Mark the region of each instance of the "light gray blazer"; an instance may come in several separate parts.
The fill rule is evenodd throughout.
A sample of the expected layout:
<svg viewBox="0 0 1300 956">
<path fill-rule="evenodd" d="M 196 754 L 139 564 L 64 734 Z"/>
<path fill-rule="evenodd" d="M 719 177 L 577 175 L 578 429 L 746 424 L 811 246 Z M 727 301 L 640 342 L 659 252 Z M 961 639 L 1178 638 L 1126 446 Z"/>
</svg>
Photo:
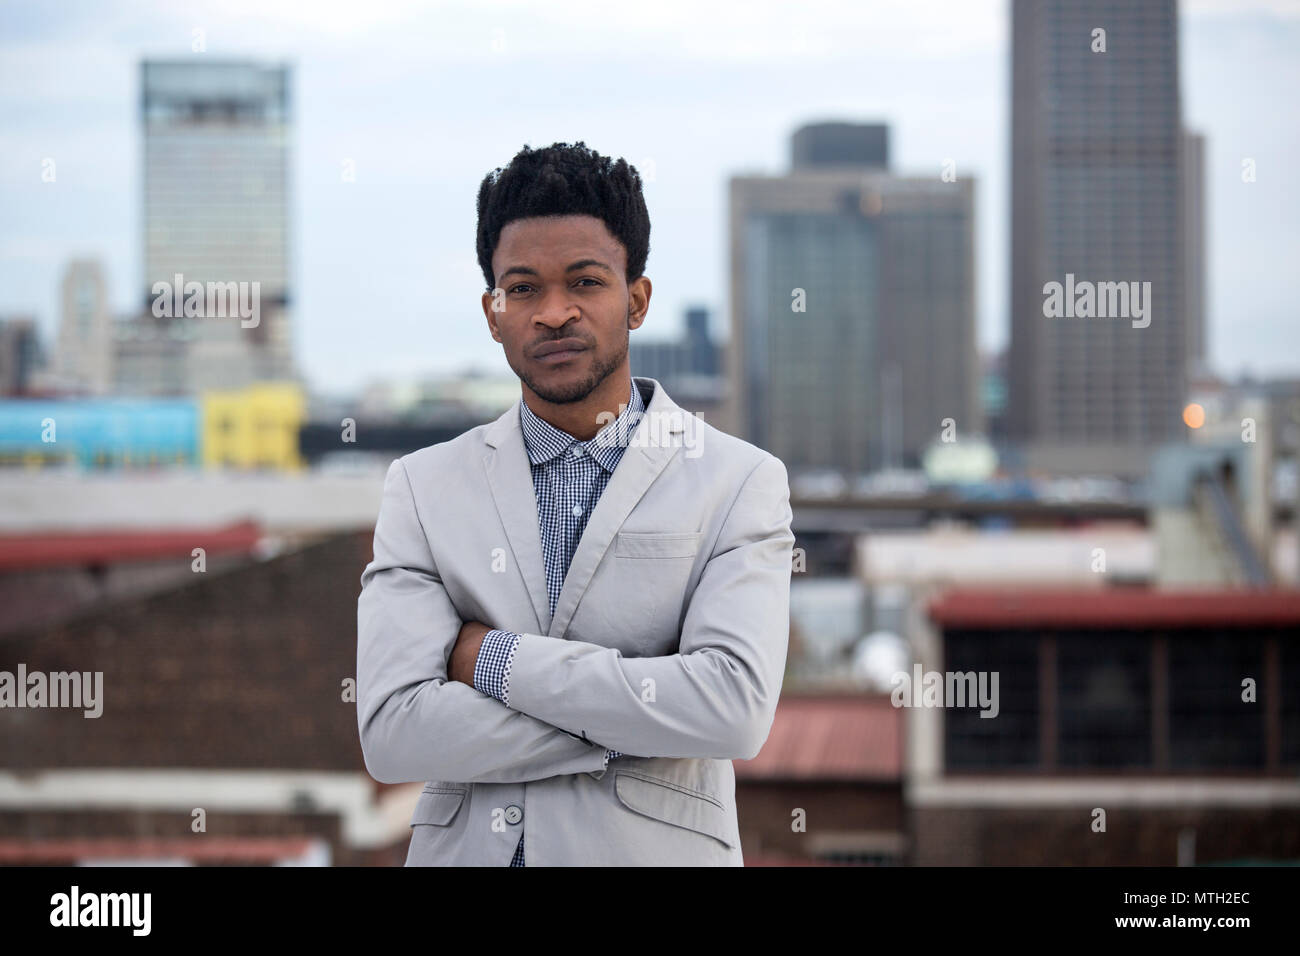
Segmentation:
<svg viewBox="0 0 1300 956">
<path fill-rule="evenodd" d="M 781 460 L 682 411 L 654 379 L 636 377 L 648 408 L 584 529 L 551 620 L 533 484 L 517 404 L 495 421 L 393 461 L 387 474 L 371 562 L 362 573 L 358 613 L 357 708 L 361 744 L 368 773 L 383 783 L 427 782 L 413 816 L 407 865 L 509 865 L 523 827 L 526 865 L 742 865 L 732 760 L 754 758 L 769 733 L 781 688 L 788 644 L 793 539 L 787 473 Z M 509 679 L 509 707 L 465 684 L 448 680 L 447 660 L 466 619 L 522 634 Z M 606 747 L 624 753 L 603 768 Z"/>
</svg>

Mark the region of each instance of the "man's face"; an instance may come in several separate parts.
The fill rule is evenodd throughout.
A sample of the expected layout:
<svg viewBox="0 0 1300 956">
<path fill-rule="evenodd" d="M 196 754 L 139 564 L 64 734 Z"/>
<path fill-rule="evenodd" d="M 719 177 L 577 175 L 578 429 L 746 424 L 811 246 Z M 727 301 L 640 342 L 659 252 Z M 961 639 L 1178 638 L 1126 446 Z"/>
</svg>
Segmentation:
<svg viewBox="0 0 1300 956">
<path fill-rule="evenodd" d="M 524 384 L 543 400 L 559 405 L 581 401 L 612 374 L 627 367 L 629 330 L 640 326 L 649 304 L 650 282 L 644 276 L 626 284 L 626 253 L 621 243 L 610 233 L 602 220 L 585 214 L 513 220 L 502 229 L 491 263 L 503 311 L 493 311 L 493 294 L 484 292 L 483 305 L 494 340 L 502 342 L 508 363 Z"/>
</svg>

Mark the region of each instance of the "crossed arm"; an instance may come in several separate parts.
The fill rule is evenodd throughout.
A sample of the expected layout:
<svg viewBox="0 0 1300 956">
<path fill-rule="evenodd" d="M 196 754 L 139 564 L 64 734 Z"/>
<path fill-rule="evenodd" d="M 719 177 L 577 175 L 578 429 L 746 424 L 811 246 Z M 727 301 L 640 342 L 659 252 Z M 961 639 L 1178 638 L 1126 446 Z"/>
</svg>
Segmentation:
<svg viewBox="0 0 1300 956">
<path fill-rule="evenodd" d="M 358 718 L 367 769 L 378 781 L 397 782 L 443 779 L 467 782 L 518 782 L 567 773 L 602 770 L 607 748 L 643 756 L 752 758 L 767 738 L 780 689 L 787 649 L 792 536 L 787 472 L 779 460 L 768 455 L 754 468 L 730 504 L 715 547 L 690 602 L 676 655 L 626 659 L 616 648 L 522 632 L 512 644 L 508 706 L 449 676 L 447 667 L 463 625 L 446 594 L 417 517 L 408 480 L 399 460 L 390 468 L 375 537 L 375 558 L 362 574 L 358 648 Z"/>
<path fill-rule="evenodd" d="M 400 459 L 389 467 L 374 538 L 374 557 L 361 576 L 362 591 L 358 601 L 357 705 L 360 740 L 367 771 L 379 782 L 394 783 L 444 780 L 468 783 L 512 783 L 604 769 L 606 748 L 580 739 L 538 719 L 513 711 L 464 683 L 448 680 L 447 660 L 463 624 L 444 587 L 416 513 L 413 494 Z"/>
</svg>

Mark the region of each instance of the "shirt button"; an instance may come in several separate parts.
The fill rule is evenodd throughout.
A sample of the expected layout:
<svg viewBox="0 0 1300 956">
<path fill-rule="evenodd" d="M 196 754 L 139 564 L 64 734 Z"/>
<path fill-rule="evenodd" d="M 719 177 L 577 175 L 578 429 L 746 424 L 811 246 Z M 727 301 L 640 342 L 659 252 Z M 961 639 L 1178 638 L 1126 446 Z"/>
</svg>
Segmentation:
<svg viewBox="0 0 1300 956">
<path fill-rule="evenodd" d="M 521 808 L 516 805 L 510 805 L 505 810 L 505 817 L 508 823 L 512 825 L 517 824 L 523 819 L 523 812 Z"/>
<path fill-rule="evenodd" d="M 572 512 L 573 516 L 577 517 L 582 515 L 583 511 L 582 506 L 578 505 L 573 505 Z"/>
<path fill-rule="evenodd" d="M 572 451 L 572 456 L 576 458 L 582 457 L 584 453 L 584 449 L 578 445 L 574 445 Z"/>
</svg>

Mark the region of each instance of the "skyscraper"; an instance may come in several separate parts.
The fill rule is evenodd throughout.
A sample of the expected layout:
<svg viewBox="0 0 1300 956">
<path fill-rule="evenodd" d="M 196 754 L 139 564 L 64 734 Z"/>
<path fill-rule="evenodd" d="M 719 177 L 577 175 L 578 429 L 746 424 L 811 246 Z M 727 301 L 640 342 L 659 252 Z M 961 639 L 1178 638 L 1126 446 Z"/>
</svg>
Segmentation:
<svg viewBox="0 0 1300 956">
<path fill-rule="evenodd" d="M 184 381 L 190 390 L 243 385 L 255 381 L 294 376 L 290 322 L 289 179 L 292 115 L 288 66 L 246 61 L 216 61 L 203 58 L 141 63 L 144 176 L 144 247 L 146 323 L 187 326 L 178 337 L 188 341 Z M 156 304 L 177 284 L 177 275 L 186 283 L 216 284 L 243 296 L 243 305 L 257 305 L 258 315 L 157 316 Z"/>
<path fill-rule="evenodd" d="M 61 388 L 93 395 L 105 394 L 112 390 L 114 349 L 113 328 L 103 270 L 98 260 L 77 259 L 70 262 L 65 270 L 61 285 L 61 301 L 62 311 L 56 344 L 55 363 L 56 378 Z"/>
<path fill-rule="evenodd" d="M 1184 281 L 1187 322 L 1187 344 L 1190 373 L 1195 374 L 1208 361 L 1205 322 L 1206 275 L 1205 266 L 1206 218 L 1204 192 L 1204 167 L 1205 137 L 1201 134 L 1188 131 L 1183 134 L 1183 195 Z"/>
<path fill-rule="evenodd" d="M 951 418 L 958 437 L 982 432 L 974 315 L 973 183 L 966 177 L 944 178 L 938 165 L 929 177 L 900 177 L 887 170 L 887 130 L 884 126 L 834 123 L 805 126 L 792 137 L 793 168 L 785 176 L 732 178 L 731 185 L 732 326 L 727 365 L 734 405 L 725 420 L 737 433 L 781 458 L 792 472 L 829 469 L 853 476 L 886 467 L 916 466 L 923 451 Z"/>
<path fill-rule="evenodd" d="M 1188 360 L 1199 350 L 1195 319 L 1189 315 L 1185 146 L 1181 121 L 1176 0 L 1014 0 L 1012 11 L 1012 208 L 1011 325 L 1008 421 L 1010 436 L 1035 450 L 1044 465 L 1141 473 L 1145 456 L 1155 444 L 1181 437 Z M 1066 314 L 1059 313 L 1051 282 L 1061 286 Z"/>
</svg>

